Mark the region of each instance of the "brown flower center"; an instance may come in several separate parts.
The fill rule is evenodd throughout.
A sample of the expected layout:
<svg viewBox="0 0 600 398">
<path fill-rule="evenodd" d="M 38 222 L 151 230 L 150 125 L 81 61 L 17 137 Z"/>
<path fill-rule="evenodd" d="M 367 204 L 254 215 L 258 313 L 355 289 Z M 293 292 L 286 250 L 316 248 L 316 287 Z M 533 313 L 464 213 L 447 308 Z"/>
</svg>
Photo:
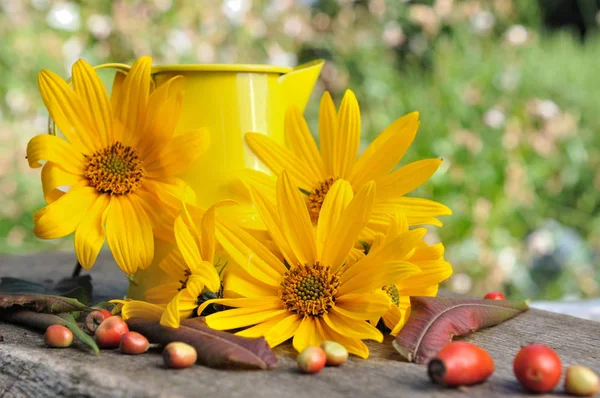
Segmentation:
<svg viewBox="0 0 600 398">
<path fill-rule="evenodd" d="M 336 292 L 340 282 L 338 276 L 330 274 L 330 267 L 317 262 L 313 265 L 299 265 L 287 271 L 284 277 L 279 294 L 285 309 L 303 316 L 308 316 L 317 317 L 327 312 L 334 305 Z"/>
<path fill-rule="evenodd" d="M 323 203 L 328 192 L 331 187 L 338 178 L 329 178 L 319 183 L 318 187 L 313 190 L 310 194 L 308 198 L 308 206 L 312 221 L 317 222 Z"/>
<path fill-rule="evenodd" d="M 122 195 L 134 192 L 139 186 L 141 181 L 144 176 L 144 171 L 141 166 L 142 163 L 135 149 L 118 142 L 109 147 L 99 150 L 92 155 L 86 157 L 86 169 L 84 175 L 89 182 L 90 186 L 94 187 L 98 192 L 114 195 Z"/>
<path fill-rule="evenodd" d="M 382 288 L 388 295 L 397 306 L 399 305 L 399 292 L 397 286 L 394 284 L 390 284 L 388 285 L 387 285 Z"/>
</svg>

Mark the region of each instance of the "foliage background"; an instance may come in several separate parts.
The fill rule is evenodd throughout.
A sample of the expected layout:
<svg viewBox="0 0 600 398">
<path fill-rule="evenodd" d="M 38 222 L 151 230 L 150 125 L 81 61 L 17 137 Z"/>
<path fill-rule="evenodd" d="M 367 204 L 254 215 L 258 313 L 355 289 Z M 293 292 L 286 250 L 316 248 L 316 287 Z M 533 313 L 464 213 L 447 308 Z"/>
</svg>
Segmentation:
<svg viewBox="0 0 600 398">
<path fill-rule="evenodd" d="M 446 203 L 455 211 L 442 229 L 432 229 L 430 239 L 443 239 L 456 272 L 446 287 L 479 295 L 488 290 L 504 290 L 513 296 L 560 299 L 600 296 L 599 258 L 600 248 L 600 80 L 598 69 L 600 50 L 598 2 L 593 0 L 464 0 L 401 1 L 397 0 L 208 0 L 98 1 L 0 0 L 0 249 L 0 253 L 25 253 L 73 248 L 71 240 L 39 241 L 32 234 L 32 213 L 43 205 L 38 170 L 29 170 L 24 158 L 26 143 L 34 135 L 46 132 L 47 115 L 37 91 L 37 73 L 44 67 L 68 77 L 72 63 L 81 56 L 94 65 L 109 61 L 126 62 L 151 53 L 156 63 L 268 63 L 292 66 L 318 57 L 328 60 L 306 113 L 311 125 L 316 127 L 318 100 L 323 90 L 330 90 L 338 103 L 347 87 L 354 89 L 362 107 L 364 147 L 393 120 L 412 110 L 421 111 L 421 130 L 404 162 L 437 155 L 444 158 L 443 168 L 417 193 Z"/>
</svg>

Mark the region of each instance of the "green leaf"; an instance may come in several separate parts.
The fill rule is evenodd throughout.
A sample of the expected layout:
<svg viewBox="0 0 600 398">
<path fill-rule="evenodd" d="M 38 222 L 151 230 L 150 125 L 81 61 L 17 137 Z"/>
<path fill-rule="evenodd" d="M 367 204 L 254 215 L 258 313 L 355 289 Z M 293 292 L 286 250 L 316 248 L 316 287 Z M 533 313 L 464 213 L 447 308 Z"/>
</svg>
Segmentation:
<svg viewBox="0 0 600 398">
<path fill-rule="evenodd" d="M 45 331 L 49 326 L 57 324 L 63 325 L 71 330 L 76 338 L 77 338 L 83 343 L 87 345 L 93 350 L 96 355 L 99 353 L 98 347 L 92 337 L 88 335 L 79 328 L 72 315 L 68 314 L 57 314 L 42 313 L 26 310 L 18 310 L 20 311 L 0 312 L 0 320 L 7 322 L 26 326 Z"/>
<path fill-rule="evenodd" d="M 483 328 L 494 326 L 514 317 L 529 308 L 526 301 L 492 300 L 460 300 L 442 297 L 411 297 L 411 312 L 409 318 L 393 342 L 395 349 L 410 362 L 421 364 L 426 363 L 456 336 L 465 335 Z"/>
</svg>

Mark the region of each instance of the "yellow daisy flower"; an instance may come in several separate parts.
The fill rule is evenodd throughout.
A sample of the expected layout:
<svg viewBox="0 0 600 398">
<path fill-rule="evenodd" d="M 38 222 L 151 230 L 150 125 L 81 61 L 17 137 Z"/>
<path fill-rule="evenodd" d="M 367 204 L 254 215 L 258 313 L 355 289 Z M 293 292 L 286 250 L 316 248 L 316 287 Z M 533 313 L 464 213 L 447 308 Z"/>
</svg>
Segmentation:
<svg viewBox="0 0 600 398">
<path fill-rule="evenodd" d="M 214 265 L 216 240 L 215 235 L 215 204 L 204 213 L 197 229 L 186 207 L 176 219 L 174 228 L 176 247 L 159 265 L 165 272 L 168 278 L 163 285 L 157 286 L 148 290 L 145 297 L 148 302 L 135 300 L 124 302 L 121 311 L 124 320 L 134 317 L 160 321 L 161 325 L 178 328 L 181 320 L 191 317 L 198 305 L 198 299 L 205 288 L 212 292 L 218 292 L 220 288 L 220 277 Z"/>
<path fill-rule="evenodd" d="M 337 179 L 344 179 L 350 182 L 354 192 L 367 182 L 373 180 L 377 185 L 377 193 L 373 210 L 366 229 L 361 235 L 362 240 L 370 240 L 376 231 L 384 232 L 389 221 L 388 215 L 399 211 L 405 214 L 411 226 L 426 224 L 443 225 L 436 217 L 451 214 L 451 210 L 442 204 L 429 200 L 404 196 L 428 180 L 441 164 L 441 159 L 427 159 L 414 162 L 393 171 L 414 140 L 419 124 L 417 112 L 411 113 L 397 120 L 382 132 L 358 158 L 360 138 L 360 112 L 358 103 L 352 91 L 348 90 L 343 98 L 338 115 L 329 93 L 325 92 L 321 100 L 319 126 L 320 152 L 299 109 L 293 107 L 286 113 L 285 130 L 289 149 L 276 143 L 261 133 L 246 133 L 246 141 L 255 154 L 278 176 L 285 168 L 295 185 L 307 195 L 306 200 L 313 222 L 317 222 L 325 196 Z M 244 170 L 241 175 L 242 183 L 260 190 L 269 197 L 274 198 L 275 178 L 254 170 Z"/>
<path fill-rule="evenodd" d="M 366 255 L 351 266 L 344 265 L 358 235 L 368 221 L 375 199 L 375 183 L 367 182 L 355 195 L 349 182 L 340 178 L 332 186 L 324 201 L 316 229 L 312 224 L 305 200 L 285 170 L 276 184 L 277 207 L 259 191 L 253 191 L 254 202 L 283 260 L 244 230 L 234 225 L 216 225 L 217 239 L 231 258 L 239 267 L 236 272 L 229 272 L 224 279 L 224 298 L 206 301 L 198 310 L 199 314 L 208 304 L 215 303 L 234 308 L 206 316 L 206 322 L 210 327 L 221 330 L 244 328 L 238 335 L 249 337 L 264 336 L 271 346 L 275 346 L 293 337 L 293 346 L 299 351 L 328 339 L 341 343 L 352 353 L 364 358 L 370 353 L 362 340 L 369 339 L 382 342 L 382 333 L 367 321 L 381 316 L 389 310 L 391 301 L 381 288 L 421 271 L 417 266 L 401 260 L 411 252 L 426 232 L 423 228 L 411 230 L 385 242 L 385 245 L 372 254 Z"/>
<path fill-rule="evenodd" d="M 154 236 L 168 238 L 180 202 L 182 181 L 177 178 L 207 147 L 208 137 L 204 130 L 175 134 L 183 96 L 181 77 L 175 77 L 151 92 L 151 57 L 143 57 L 136 62 L 126 76 L 118 73 L 110 100 L 96 71 L 84 60 L 77 61 L 72 69 L 73 83 L 72 88 L 55 73 L 45 70 L 39 73 L 39 85 L 42 98 L 52 118 L 66 139 L 47 134 L 34 137 L 28 144 L 27 157 L 31 168 L 42 167 L 42 182 L 44 195 L 48 205 L 34 214 L 34 234 L 43 239 L 60 238 L 75 232 L 74 244 L 78 260 L 85 269 L 91 268 L 106 238 L 117 263 L 125 273 L 131 274 L 150 265 L 154 252 Z M 65 193 L 60 187 L 71 187 Z"/>
<path fill-rule="evenodd" d="M 431 246 L 421 240 L 415 244 L 415 249 L 406 256 L 405 261 L 417 266 L 422 271 L 385 286 L 382 289 L 388 294 L 392 301 L 392 305 L 389 311 L 382 317 L 385 325 L 390 329 L 393 336 L 397 335 L 410 315 L 410 296 L 437 296 L 439 283 L 449 278 L 452 274 L 452 266 L 444 260 L 444 246 L 440 243 Z M 386 246 L 386 241 L 395 239 L 409 231 L 408 222 L 402 214 L 398 214 L 392 220 L 386 234 L 378 234 L 370 249 L 374 254 Z M 372 323 L 377 324 L 378 319 Z"/>
</svg>

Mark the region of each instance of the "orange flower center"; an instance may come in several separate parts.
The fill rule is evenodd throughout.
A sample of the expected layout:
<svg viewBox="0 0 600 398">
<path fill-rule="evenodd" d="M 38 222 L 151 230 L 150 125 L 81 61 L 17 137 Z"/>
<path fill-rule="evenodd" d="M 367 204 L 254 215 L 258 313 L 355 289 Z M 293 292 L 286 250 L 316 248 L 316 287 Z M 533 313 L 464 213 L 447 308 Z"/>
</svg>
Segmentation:
<svg viewBox="0 0 600 398">
<path fill-rule="evenodd" d="M 384 290 L 392 300 L 398 307 L 399 304 L 399 292 L 397 286 L 394 284 L 390 284 L 383 287 L 382 290 Z"/>
<path fill-rule="evenodd" d="M 141 166 L 142 163 L 135 149 L 118 142 L 109 147 L 99 150 L 90 156 L 86 156 L 86 169 L 84 175 L 89 182 L 90 186 L 94 187 L 98 192 L 114 195 L 122 195 L 131 193 L 136 191 L 144 175 L 144 171 Z"/>
<path fill-rule="evenodd" d="M 310 194 L 308 198 L 308 206 L 312 221 L 317 222 L 323 203 L 328 192 L 331 187 L 338 178 L 329 178 L 319 183 L 319 186 L 313 190 Z"/>
<path fill-rule="evenodd" d="M 286 272 L 279 293 L 285 309 L 303 316 L 308 316 L 317 317 L 322 315 L 327 312 L 335 303 L 335 295 L 340 282 L 338 276 L 330 274 L 330 267 L 317 262 L 313 265 L 299 265 Z"/>
</svg>

